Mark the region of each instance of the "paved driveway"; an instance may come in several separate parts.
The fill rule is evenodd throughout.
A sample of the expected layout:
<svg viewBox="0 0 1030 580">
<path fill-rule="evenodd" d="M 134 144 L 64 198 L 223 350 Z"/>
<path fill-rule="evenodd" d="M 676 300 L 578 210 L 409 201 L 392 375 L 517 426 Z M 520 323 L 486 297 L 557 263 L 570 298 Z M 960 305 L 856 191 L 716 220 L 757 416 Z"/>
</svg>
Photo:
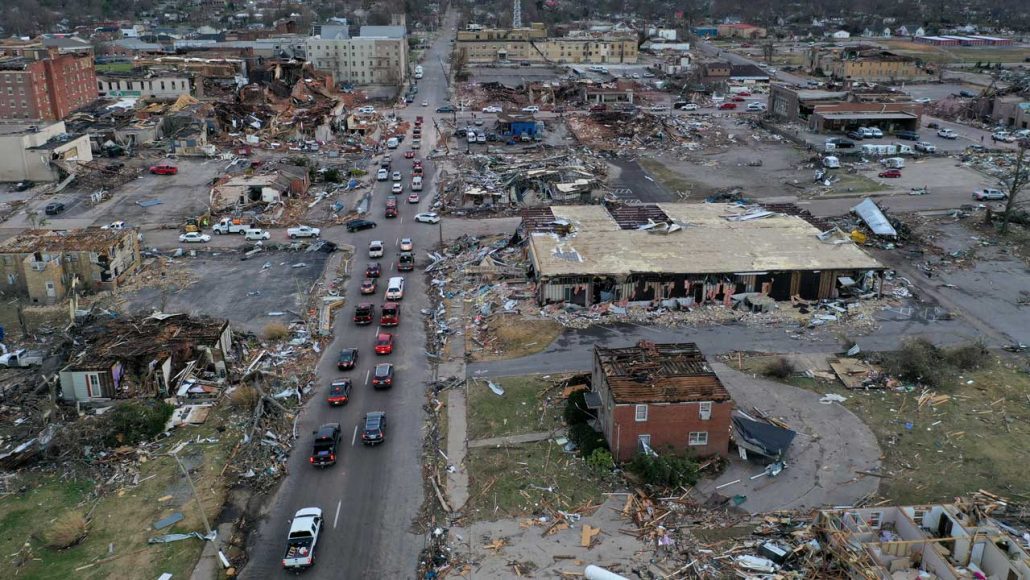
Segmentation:
<svg viewBox="0 0 1030 580">
<path fill-rule="evenodd" d="M 860 475 L 855 470 L 870 471 L 879 467 L 880 449 L 873 433 L 860 419 L 838 403 L 824 404 L 819 402 L 820 394 L 738 372 L 718 362 L 711 365 L 741 410 L 749 411 L 754 406 L 781 420 L 799 433 L 787 452 L 787 469 L 775 477 L 749 478 L 763 471 L 763 465 L 734 456 L 725 472 L 717 480 L 701 482 L 696 488 L 705 494 L 718 493 L 725 496 L 744 495 L 748 498 L 740 507 L 752 513 L 760 513 L 783 509 L 804 509 L 828 505 L 848 505 L 877 490 L 879 481 L 877 477 Z M 739 482 L 717 490 L 716 486 L 735 481 Z"/>
</svg>

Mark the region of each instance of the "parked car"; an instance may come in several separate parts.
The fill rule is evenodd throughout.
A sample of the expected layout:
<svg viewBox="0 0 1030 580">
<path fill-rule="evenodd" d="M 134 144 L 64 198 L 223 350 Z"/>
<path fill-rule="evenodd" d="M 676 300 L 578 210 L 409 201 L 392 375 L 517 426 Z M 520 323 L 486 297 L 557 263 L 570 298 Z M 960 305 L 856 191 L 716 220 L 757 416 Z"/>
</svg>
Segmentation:
<svg viewBox="0 0 1030 580">
<path fill-rule="evenodd" d="M 482 109 L 482 112 L 487 113 L 500 113 L 504 110 L 500 106 L 490 105 Z"/>
<path fill-rule="evenodd" d="M 43 352 L 37 350 L 17 349 L 19 350 L 10 351 L 0 356 L 0 366 L 10 368 L 27 368 L 35 366 L 40 366 L 43 364 L 44 356 Z"/>
<path fill-rule="evenodd" d="M 927 97 L 921 97 L 923 98 L 918 98 L 913 100 L 913 102 L 921 104 L 928 104 L 932 102 L 932 99 Z"/>
<path fill-rule="evenodd" d="M 735 102 L 744 102 L 747 100 L 743 97 L 738 95 L 732 97 L 732 101 Z"/>
<path fill-rule="evenodd" d="M 197 232 L 187 232 L 179 236 L 179 241 L 182 243 L 206 243 L 210 241 L 211 237 L 210 235 Z"/>
<path fill-rule="evenodd" d="M 737 108 L 736 104 L 732 102 L 726 102 L 721 104 L 716 108 L 719 110 L 733 110 Z"/>
<path fill-rule="evenodd" d="M 361 219 L 346 221 L 346 230 L 351 233 L 367 229 L 375 228 L 377 225 L 375 221 Z"/>
<path fill-rule="evenodd" d="M 386 413 L 381 411 L 367 413 L 361 437 L 363 445 L 374 445 L 379 444 L 385 441 Z"/>
<path fill-rule="evenodd" d="M 354 368 L 358 359 L 358 349 L 354 348 L 346 348 L 341 350 L 338 356 L 337 366 L 338 370 L 349 370 Z"/>
<path fill-rule="evenodd" d="M 972 198 L 978 201 L 997 200 L 1005 200 L 1009 197 L 1007 193 L 997 189 L 989 188 L 985 188 L 974 192 L 973 191 Z"/>
<path fill-rule="evenodd" d="M 157 175 L 176 175 L 178 170 L 176 166 L 165 164 L 160 164 L 149 167 L 149 173 Z"/>
<path fill-rule="evenodd" d="M 313 507 L 308 507 L 297 511 L 291 522 L 288 535 L 286 551 L 282 560 L 282 566 L 287 569 L 298 569 L 310 567 L 314 562 L 314 552 L 321 529 L 323 520 L 321 508 Z"/>
<path fill-rule="evenodd" d="M 924 141 L 920 141 L 914 145 L 915 150 L 931 154 L 936 152 L 936 148 L 933 144 Z"/>
<path fill-rule="evenodd" d="M 46 205 L 43 212 L 47 215 L 56 215 L 62 213 L 65 209 L 65 204 L 58 202 L 53 202 Z"/>
<path fill-rule="evenodd" d="M 918 133 L 914 131 L 902 130 L 903 131 L 898 131 L 894 134 L 898 139 L 914 141 L 919 141 L 920 137 Z"/>
<path fill-rule="evenodd" d="M 360 290 L 361 295 L 371 295 L 376 293 L 377 289 L 377 281 L 374 277 L 370 279 L 366 279 L 361 283 Z"/>
<path fill-rule="evenodd" d="M 435 224 L 440 221 L 440 217 L 436 213 L 432 212 L 428 212 L 424 213 L 420 213 L 415 216 L 415 221 L 423 223 Z"/>
<path fill-rule="evenodd" d="M 945 139 L 954 140 L 958 138 L 958 134 L 951 129 L 947 128 L 942 128 L 937 131 L 938 137 Z"/>
<path fill-rule="evenodd" d="M 766 106 L 764 104 L 757 102 L 752 102 L 747 105 L 746 110 L 753 112 L 761 112 L 766 110 Z"/>
<path fill-rule="evenodd" d="M 331 406 L 338 406 L 347 404 L 349 401 L 349 397 L 352 386 L 351 380 L 345 379 L 338 379 L 331 382 L 327 396 L 327 403 Z"/>
<path fill-rule="evenodd" d="M 394 343 L 394 336 L 390 333 L 379 333 L 377 336 L 374 348 L 376 355 L 387 355 L 392 354 Z"/>
<path fill-rule="evenodd" d="M 320 229 L 304 225 L 299 226 L 287 229 L 287 234 L 289 238 L 294 239 L 301 237 L 309 238 L 312 237 L 318 237 L 320 234 Z"/>
<path fill-rule="evenodd" d="M 897 169 L 888 169 L 879 173 L 878 176 L 882 178 L 900 178 L 902 175 L 901 171 Z"/>
<path fill-rule="evenodd" d="M 399 251 L 404 252 L 411 252 L 413 249 L 413 242 L 411 238 L 401 238 L 399 245 Z"/>
<path fill-rule="evenodd" d="M 392 387 L 394 378 L 394 369 L 392 364 L 388 363 L 380 363 L 375 366 L 372 375 L 372 384 L 374 388 L 388 388 Z"/>
<path fill-rule="evenodd" d="M 673 107 L 680 110 L 689 111 L 695 111 L 700 109 L 700 106 L 696 104 L 687 102 L 680 103 L 675 103 Z"/>
<path fill-rule="evenodd" d="M 357 112 L 363 114 L 373 114 L 377 111 L 374 107 L 370 106 L 362 106 L 357 109 Z"/>
<path fill-rule="evenodd" d="M 865 138 L 865 133 L 855 130 L 846 132 L 846 137 L 847 137 L 853 140 L 860 141 Z"/>
<path fill-rule="evenodd" d="M 443 105 L 445 106 L 438 107 L 436 110 L 437 113 L 452 113 L 456 112 L 456 108 L 450 105 Z"/>
<path fill-rule="evenodd" d="M 326 467 L 336 464 L 336 453 L 341 434 L 341 428 L 339 423 L 327 423 L 322 425 L 319 429 L 313 432 L 315 436 L 312 453 L 308 460 L 313 466 L 320 467 Z"/>
<path fill-rule="evenodd" d="M 381 264 L 378 262 L 372 262 L 367 265 L 365 274 L 366 278 L 379 278 L 381 275 Z"/>
<path fill-rule="evenodd" d="M 257 241 L 266 240 L 270 239 L 270 231 L 258 228 L 247 228 L 244 232 L 244 239 L 251 241 Z"/>
<path fill-rule="evenodd" d="M 523 107 L 520 111 L 527 113 L 537 113 L 541 110 L 538 106 L 532 105 L 531 106 Z"/>
<path fill-rule="evenodd" d="M 1010 133 L 1006 131 L 997 131 L 991 134 L 992 141 L 997 142 L 1014 142 L 1017 140 L 1015 136 Z"/>
</svg>

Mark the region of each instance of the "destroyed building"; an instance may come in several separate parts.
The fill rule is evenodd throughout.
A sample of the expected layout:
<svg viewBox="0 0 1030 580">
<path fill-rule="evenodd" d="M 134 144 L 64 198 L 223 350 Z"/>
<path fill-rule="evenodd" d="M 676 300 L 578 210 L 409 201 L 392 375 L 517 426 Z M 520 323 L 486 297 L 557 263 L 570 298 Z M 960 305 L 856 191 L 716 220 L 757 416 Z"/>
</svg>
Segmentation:
<svg viewBox="0 0 1030 580">
<path fill-rule="evenodd" d="M 74 289 L 79 292 L 112 290 L 125 283 L 126 279 L 138 270 L 141 264 L 140 249 L 137 232 L 133 229 L 84 228 L 66 231 L 44 230 L 26 230 L 0 243 L 0 270 L 3 276 L 3 290 L 8 295 L 27 297 L 32 303 L 52 304 L 62 301 Z"/>
<path fill-rule="evenodd" d="M 672 343 L 658 344 L 642 341 L 637 346 L 622 348 L 604 348 L 595 346 L 591 390 L 587 405 L 597 412 L 598 421 L 614 457 L 620 461 L 628 461 L 635 453 L 656 451 L 660 454 L 670 449 L 702 456 L 728 454 L 731 416 L 734 405 L 729 394 L 694 343 Z"/>
<path fill-rule="evenodd" d="M 223 208 L 245 206 L 256 203 L 282 203 L 286 198 L 306 193 L 311 182 L 306 167 L 282 165 L 278 167 L 276 173 L 234 176 L 214 188 L 212 199 L 214 207 Z"/>
<path fill-rule="evenodd" d="M 822 510 L 818 513 L 814 524 L 828 548 L 846 568 L 850 578 L 955 580 L 979 578 L 983 579 L 1030 580 L 1030 558 L 1021 546 L 1004 532 L 1003 524 L 956 504 L 920 506 L 887 506 Z"/>
<path fill-rule="evenodd" d="M 218 379 L 226 376 L 226 361 L 232 359 L 232 332 L 227 320 L 192 318 L 184 314 L 155 314 L 147 317 L 132 319 L 115 318 L 84 328 L 75 340 L 79 348 L 60 371 L 61 396 L 67 402 L 92 402 L 139 397 L 165 397 L 176 394 L 171 391 L 185 375 L 206 375 Z"/>
<path fill-rule="evenodd" d="M 537 281 L 536 298 L 540 304 L 559 302 L 588 306 L 604 302 L 647 302 L 674 300 L 687 306 L 706 303 L 732 304 L 734 295 L 755 293 L 775 300 L 835 298 L 860 286 L 867 293 L 878 291 L 883 266 L 845 237 L 825 234 L 801 217 L 754 209 L 749 211 L 730 204 L 661 203 L 657 204 L 590 206 L 560 206 L 524 213 L 522 227 L 527 237 L 532 277 Z"/>
<path fill-rule="evenodd" d="M 75 172 L 75 163 L 80 162 L 88 162 L 93 159 L 89 138 L 85 135 L 69 134 L 63 121 L 49 124 L 0 124 L 0 182 L 28 180 L 45 182 L 60 180 L 62 176 Z"/>
</svg>

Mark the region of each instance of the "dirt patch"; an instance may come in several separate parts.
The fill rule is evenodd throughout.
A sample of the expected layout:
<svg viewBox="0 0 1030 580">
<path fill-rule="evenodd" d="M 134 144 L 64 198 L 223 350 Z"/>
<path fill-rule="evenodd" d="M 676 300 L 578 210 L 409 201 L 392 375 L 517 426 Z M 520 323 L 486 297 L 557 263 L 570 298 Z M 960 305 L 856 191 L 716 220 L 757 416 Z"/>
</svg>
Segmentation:
<svg viewBox="0 0 1030 580">
<path fill-rule="evenodd" d="M 654 159 L 643 158 L 638 161 L 658 182 L 670 191 L 683 194 L 688 195 L 697 188 L 697 184 L 685 178 L 677 172 L 668 168 L 662 163 Z"/>
<path fill-rule="evenodd" d="M 501 360 L 522 357 L 542 351 L 558 337 L 562 329 L 561 325 L 551 319 L 528 318 L 514 314 L 493 317 L 488 323 L 485 332 L 481 334 L 481 338 L 473 339 L 469 346 L 471 350 L 470 356 L 473 361 Z"/>
</svg>

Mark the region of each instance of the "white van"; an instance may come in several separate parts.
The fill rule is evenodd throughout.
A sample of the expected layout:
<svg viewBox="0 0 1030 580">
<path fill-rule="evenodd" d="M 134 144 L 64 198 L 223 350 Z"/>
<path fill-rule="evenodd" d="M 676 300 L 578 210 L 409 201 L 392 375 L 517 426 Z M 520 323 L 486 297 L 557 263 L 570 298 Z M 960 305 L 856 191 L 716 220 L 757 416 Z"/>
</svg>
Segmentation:
<svg viewBox="0 0 1030 580">
<path fill-rule="evenodd" d="M 399 141 L 396 137 L 392 137 L 387 140 L 387 147 L 390 149 L 395 149 L 399 146 Z"/>
<path fill-rule="evenodd" d="M 841 166 L 840 162 L 838 157 L 834 156 L 827 156 L 823 158 L 822 163 L 825 168 L 840 168 Z"/>
<path fill-rule="evenodd" d="M 370 242 L 368 250 L 368 254 L 370 258 L 381 258 L 384 254 L 384 245 L 382 241 L 375 240 Z"/>
<path fill-rule="evenodd" d="M 411 187 L 412 191 L 421 191 L 423 188 L 423 180 L 422 176 L 417 175 L 412 177 Z"/>
<path fill-rule="evenodd" d="M 416 79 L 420 79 L 422 78 L 424 73 L 423 68 L 421 65 L 416 65 L 414 69 L 414 78 Z"/>
<path fill-rule="evenodd" d="M 388 300 L 400 300 L 403 298 L 404 290 L 404 277 L 391 277 L 389 280 L 387 289 L 384 297 Z"/>
<path fill-rule="evenodd" d="M 248 228 L 244 230 L 244 238 L 249 241 L 255 241 L 266 240 L 270 239 L 270 234 L 267 230 L 263 230 L 259 228 Z"/>
</svg>

